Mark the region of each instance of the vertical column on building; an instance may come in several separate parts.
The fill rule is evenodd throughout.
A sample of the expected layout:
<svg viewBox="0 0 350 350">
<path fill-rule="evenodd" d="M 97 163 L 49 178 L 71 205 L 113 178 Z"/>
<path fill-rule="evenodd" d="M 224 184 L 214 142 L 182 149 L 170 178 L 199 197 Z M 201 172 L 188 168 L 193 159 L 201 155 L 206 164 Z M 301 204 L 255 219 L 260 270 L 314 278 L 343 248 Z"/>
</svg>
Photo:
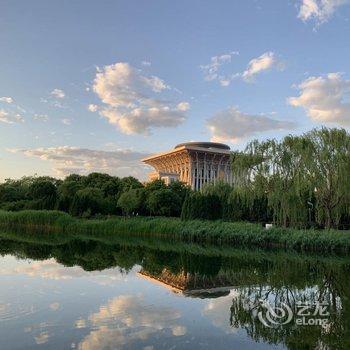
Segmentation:
<svg viewBox="0 0 350 350">
<path fill-rule="evenodd" d="M 208 181 L 208 177 L 207 160 L 207 152 L 204 153 L 203 168 L 204 175 L 203 182 L 204 187 L 205 185 Z"/>
<path fill-rule="evenodd" d="M 196 152 L 196 184 L 195 189 L 198 190 L 199 190 L 200 186 L 200 170 L 199 163 L 198 152 Z"/>
<path fill-rule="evenodd" d="M 194 155 L 193 153 L 189 153 L 190 157 L 190 161 L 191 169 L 190 173 L 191 179 L 191 186 L 192 190 L 195 190 L 196 185 L 195 172 L 195 164 Z"/>
</svg>

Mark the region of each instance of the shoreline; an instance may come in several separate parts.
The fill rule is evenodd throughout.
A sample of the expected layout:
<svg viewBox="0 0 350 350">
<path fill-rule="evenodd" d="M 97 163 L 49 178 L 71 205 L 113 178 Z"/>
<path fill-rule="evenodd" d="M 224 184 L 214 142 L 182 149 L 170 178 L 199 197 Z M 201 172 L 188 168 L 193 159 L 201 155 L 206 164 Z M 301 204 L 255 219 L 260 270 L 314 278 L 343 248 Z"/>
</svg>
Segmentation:
<svg viewBox="0 0 350 350">
<path fill-rule="evenodd" d="M 125 239 L 129 236 L 136 237 L 151 237 L 179 241 L 186 243 L 209 243 L 219 247 L 223 245 L 235 247 L 244 247 L 277 248 L 296 251 L 334 253 L 346 254 L 350 252 L 350 231 L 330 230 L 316 230 L 312 229 L 302 230 L 275 227 L 267 230 L 258 224 L 239 222 L 211 221 L 198 220 L 190 221 L 182 221 L 178 218 L 154 217 L 133 217 L 129 218 L 117 217 L 102 219 L 83 219 L 75 218 L 63 212 L 43 210 L 39 211 L 27 210 L 15 212 L 0 211 L 0 228 L 25 229 L 43 231 L 52 236 L 57 232 L 83 235 L 86 239 L 90 237 L 96 239 L 101 238 L 113 241 L 113 237 L 120 236 Z"/>
</svg>

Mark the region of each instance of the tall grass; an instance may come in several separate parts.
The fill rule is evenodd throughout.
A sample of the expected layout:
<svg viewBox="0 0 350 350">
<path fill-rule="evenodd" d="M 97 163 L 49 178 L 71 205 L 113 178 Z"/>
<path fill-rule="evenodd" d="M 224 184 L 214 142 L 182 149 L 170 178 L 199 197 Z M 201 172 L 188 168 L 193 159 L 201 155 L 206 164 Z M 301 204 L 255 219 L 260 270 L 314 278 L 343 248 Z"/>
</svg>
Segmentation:
<svg viewBox="0 0 350 350">
<path fill-rule="evenodd" d="M 259 225 L 247 223 L 237 223 L 218 221 L 182 221 L 177 218 L 159 218 L 152 217 L 124 218 L 120 217 L 102 220 L 91 220 L 77 219 L 59 211 L 32 211 L 10 212 L 0 211 L 0 227 L 11 227 L 15 228 L 22 227 L 31 227 L 39 229 L 48 229 L 48 231 L 59 231 L 86 237 L 109 239 L 113 240 L 113 236 L 117 235 L 125 238 L 133 236 L 158 237 L 179 241 L 195 243 L 206 243 L 218 245 L 269 247 L 277 247 L 303 251 L 336 252 L 350 253 L 350 231 L 322 230 L 301 230 L 277 228 L 266 230 Z"/>
</svg>

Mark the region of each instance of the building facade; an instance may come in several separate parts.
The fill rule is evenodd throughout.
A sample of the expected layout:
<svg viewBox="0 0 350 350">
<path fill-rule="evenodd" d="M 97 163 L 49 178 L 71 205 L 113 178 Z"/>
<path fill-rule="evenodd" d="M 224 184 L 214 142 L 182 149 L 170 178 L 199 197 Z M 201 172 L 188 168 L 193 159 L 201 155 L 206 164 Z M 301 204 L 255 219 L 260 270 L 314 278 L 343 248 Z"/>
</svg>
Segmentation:
<svg viewBox="0 0 350 350">
<path fill-rule="evenodd" d="M 173 150 L 166 152 L 153 155 L 142 160 L 145 163 L 154 167 L 155 171 L 149 174 L 149 180 L 162 179 L 168 184 L 174 181 L 178 180 L 187 184 L 194 190 L 201 190 L 206 183 L 221 181 L 232 184 L 233 178 L 232 179 L 231 164 L 230 147 L 221 143 L 207 142 L 190 142 L 177 145 Z"/>
</svg>

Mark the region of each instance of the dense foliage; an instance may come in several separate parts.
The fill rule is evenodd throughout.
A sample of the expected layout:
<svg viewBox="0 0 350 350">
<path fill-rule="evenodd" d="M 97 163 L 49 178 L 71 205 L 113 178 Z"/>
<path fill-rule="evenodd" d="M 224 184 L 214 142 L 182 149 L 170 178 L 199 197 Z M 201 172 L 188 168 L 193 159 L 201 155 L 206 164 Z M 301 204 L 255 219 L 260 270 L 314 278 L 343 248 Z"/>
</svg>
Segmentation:
<svg viewBox="0 0 350 350">
<path fill-rule="evenodd" d="M 163 181 L 157 180 L 144 185 L 133 177 L 120 178 L 100 173 L 92 173 L 88 176 L 70 175 L 63 180 L 58 180 L 51 177 L 25 177 L 19 180 L 13 180 L 9 179 L 0 185 L 0 209 L 15 211 L 30 209 L 60 210 L 79 217 L 92 217 L 98 215 L 143 215 L 180 216 L 182 205 L 189 190 L 187 186 L 179 182 L 172 183 L 167 187 Z"/>
<path fill-rule="evenodd" d="M 255 141 L 249 143 L 244 152 L 233 152 L 233 170 L 236 183 L 235 192 L 230 196 L 231 213 L 235 215 L 235 219 L 247 219 L 247 215 L 253 221 L 262 221 L 266 218 L 281 226 L 304 227 L 312 226 L 330 228 L 339 228 L 348 227 L 350 222 L 350 135 L 343 129 L 331 129 L 324 128 L 313 130 L 301 136 L 287 136 L 282 141 L 270 140 L 261 142 Z M 233 208 L 240 208 L 241 212 L 239 213 Z M 248 212 L 254 207 L 253 214 Z M 251 217 L 252 214 L 257 215 L 255 219 Z"/>
</svg>

